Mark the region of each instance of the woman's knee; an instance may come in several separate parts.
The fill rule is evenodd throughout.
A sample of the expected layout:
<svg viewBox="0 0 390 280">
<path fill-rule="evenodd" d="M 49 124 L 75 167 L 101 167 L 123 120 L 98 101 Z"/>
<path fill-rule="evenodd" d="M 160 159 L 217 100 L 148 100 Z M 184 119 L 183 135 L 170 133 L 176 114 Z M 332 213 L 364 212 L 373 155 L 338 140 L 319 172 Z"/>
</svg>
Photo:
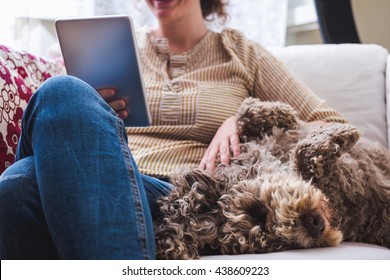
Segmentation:
<svg viewBox="0 0 390 280">
<path fill-rule="evenodd" d="M 61 127 L 66 130 L 67 126 L 73 126 L 81 120 L 88 120 L 92 117 L 105 112 L 113 116 L 112 110 L 101 96 L 89 85 L 80 79 L 70 76 L 57 76 L 49 79 L 44 82 L 32 97 L 25 111 L 24 123 L 28 125 L 34 123 L 38 123 L 44 130 L 54 127 Z"/>
<path fill-rule="evenodd" d="M 32 99 L 43 102 L 48 103 L 61 104 L 65 102 L 78 103 L 82 102 L 84 100 L 90 100 L 91 97 L 99 99 L 100 97 L 96 90 L 89 85 L 83 81 L 75 77 L 67 75 L 63 75 L 61 76 L 57 76 L 47 79 L 39 88 L 34 95 Z"/>
</svg>

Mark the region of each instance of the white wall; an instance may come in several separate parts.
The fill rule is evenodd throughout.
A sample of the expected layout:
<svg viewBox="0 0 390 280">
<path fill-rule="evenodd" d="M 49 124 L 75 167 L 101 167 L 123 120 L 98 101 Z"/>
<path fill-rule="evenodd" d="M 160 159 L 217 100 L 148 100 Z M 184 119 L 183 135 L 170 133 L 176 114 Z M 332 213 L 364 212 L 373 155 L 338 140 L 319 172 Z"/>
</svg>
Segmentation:
<svg viewBox="0 0 390 280">
<path fill-rule="evenodd" d="M 0 9 L 0 25 L 2 29 L 0 33 L 0 43 L 13 47 L 27 50 L 37 54 L 46 54 L 50 46 L 56 43 L 56 35 L 54 27 L 54 20 L 59 17 L 80 16 L 90 16 L 96 14 L 104 14 L 127 13 L 133 17 L 136 27 L 147 25 L 154 25 L 155 20 L 143 0 L 114 0 L 110 1 L 106 0 L 13 0 L 8 3 L 7 9 Z M 231 19 L 226 25 L 241 30 L 250 38 L 266 46 L 283 46 L 285 41 L 287 4 L 287 0 L 230 0 L 231 7 L 230 11 Z M 100 5 L 97 9 L 96 5 Z"/>
<path fill-rule="evenodd" d="M 87 0 L 83 1 L 77 0 L 68 0 L 64 1 L 58 0 L 13 0 L 7 2 L 6 9 L 0 9 L 0 24 L 1 28 L 0 37 L 0 43 L 11 47 L 25 49 L 43 55 L 48 48 L 46 44 L 52 43 L 55 38 L 55 33 L 53 36 L 54 18 L 65 16 L 77 16 L 91 11 L 91 7 L 92 0 Z"/>
</svg>

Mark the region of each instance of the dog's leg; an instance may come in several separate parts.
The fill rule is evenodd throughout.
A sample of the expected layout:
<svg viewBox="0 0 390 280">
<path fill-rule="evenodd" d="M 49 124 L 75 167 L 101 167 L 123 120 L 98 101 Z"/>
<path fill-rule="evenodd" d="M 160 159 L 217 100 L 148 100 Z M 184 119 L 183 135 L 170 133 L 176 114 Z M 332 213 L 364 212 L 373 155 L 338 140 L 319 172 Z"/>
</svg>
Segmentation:
<svg viewBox="0 0 390 280">
<path fill-rule="evenodd" d="M 354 186 L 355 189 L 360 187 L 361 191 L 352 193 L 350 186 L 354 180 L 359 181 L 363 180 L 362 175 L 358 170 L 356 161 L 352 160 L 345 160 L 341 156 L 348 151 L 355 145 L 359 138 L 359 134 L 356 128 L 348 124 L 330 124 L 319 128 L 311 133 L 306 137 L 299 141 L 291 153 L 291 157 L 292 165 L 296 172 L 305 180 L 309 180 L 327 196 L 331 200 L 332 208 L 337 209 L 338 213 L 334 216 L 334 220 L 332 226 L 341 227 L 346 238 L 348 235 L 345 230 L 352 226 L 360 218 L 358 212 L 348 213 L 348 207 L 344 207 L 347 203 L 350 207 L 360 207 L 361 212 L 366 206 L 366 202 L 362 201 L 358 194 L 365 191 L 362 185 Z"/>
<path fill-rule="evenodd" d="M 298 173 L 306 180 L 313 179 L 311 178 L 320 180 L 329 177 L 333 170 L 337 168 L 336 162 L 341 155 L 351 149 L 355 145 L 359 138 L 359 134 L 356 128 L 347 124 L 333 124 L 331 125 L 326 125 L 314 131 L 297 143 L 292 152 L 293 165 Z"/>
<path fill-rule="evenodd" d="M 273 132 L 273 128 L 276 127 L 285 130 L 293 130 L 298 128 L 299 120 L 297 112 L 289 105 L 278 102 L 263 102 L 255 98 L 247 98 L 242 104 L 237 114 L 237 124 L 238 132 L 243 142 L 248 142 L 254 140 L 258 140 L 264 137 L 264 135 L 271 135 Z"/>
<path fill-rule="evenodd" d="M 223 186 L 209 174 L 205 171 L 196 169 L 184 171 L 171 178 L 171 182 L 177 188 L 168 196 L 162 198 L 159 202 L 162 219 L 157 224 L 155 229 L 157 249 L 157 257 L 163 259 L 194 259 L 198 258 L 206 246 L 214 247 L 217 239 L 219 222 L 219 209 L 216 202 L 220 196 L 220 193 Z"/>
</svg>

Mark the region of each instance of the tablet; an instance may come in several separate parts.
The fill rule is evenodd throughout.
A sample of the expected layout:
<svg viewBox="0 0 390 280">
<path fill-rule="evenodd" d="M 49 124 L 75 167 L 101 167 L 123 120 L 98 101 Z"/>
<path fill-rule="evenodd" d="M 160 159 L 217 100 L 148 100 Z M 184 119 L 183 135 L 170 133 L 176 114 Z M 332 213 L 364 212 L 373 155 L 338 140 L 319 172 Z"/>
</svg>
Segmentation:
<svg viewBox="0 0 390 280">
<path fill-rule="evenodd" d="M 96 89 L 111 88 L 116 89 L 116 95 L 111 99 L 116 99 L 121 98 L 126 100 L 126 108 L 129 114 L 124 121 L 125 125 L 134 127 L 147 126 L 151 125 L 151 119 L 138 58 L 137 47 L 133 24 L 130 16 L 118 15 L 116 16 L 100 16 L 85 18 L 61 18 L 56 20 L 55 23 L 59 44 L 61 49 L 67 74 L 77 77 L 86 82 Z"/>
</svg>

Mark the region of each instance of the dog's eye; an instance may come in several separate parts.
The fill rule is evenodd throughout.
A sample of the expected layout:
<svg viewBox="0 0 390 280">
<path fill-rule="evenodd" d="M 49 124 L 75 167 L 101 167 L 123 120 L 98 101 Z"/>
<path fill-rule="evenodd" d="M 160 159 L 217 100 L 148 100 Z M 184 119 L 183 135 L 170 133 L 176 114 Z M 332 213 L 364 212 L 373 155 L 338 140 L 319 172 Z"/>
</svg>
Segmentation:
<svg viewBox="0 0 390 280">
<path fill-rule="evenodd" d="M 263 229 L 265 228 L 266 218 L 267 220 L 267 209 L 264 204 L 263 204 L 259 202 L 253 205 L 247 210 L 248 214 L 253 220 L 254 223 L 258 225 Z"/>
</svg>

